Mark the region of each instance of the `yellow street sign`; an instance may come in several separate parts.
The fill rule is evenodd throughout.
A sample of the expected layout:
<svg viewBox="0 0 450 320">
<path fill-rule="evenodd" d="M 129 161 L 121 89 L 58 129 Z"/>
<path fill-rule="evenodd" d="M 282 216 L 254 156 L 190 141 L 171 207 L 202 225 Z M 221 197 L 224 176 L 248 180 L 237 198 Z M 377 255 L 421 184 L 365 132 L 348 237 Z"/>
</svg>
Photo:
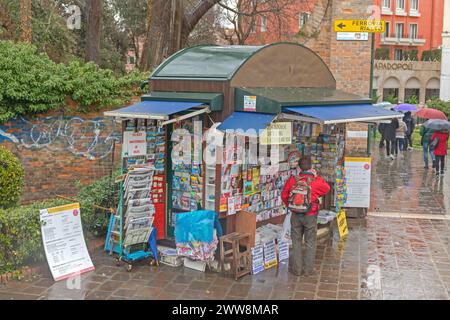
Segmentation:
<svg viewBox="0 0 450 320">
<path fill-rule="evenodd" d="M 379 33 L 385 33 L 385 20 L 373 20 L 367 19 L 365 20 L 335 20 L 334 25 L 334 32 L 358 32 Z"/>
</svg>

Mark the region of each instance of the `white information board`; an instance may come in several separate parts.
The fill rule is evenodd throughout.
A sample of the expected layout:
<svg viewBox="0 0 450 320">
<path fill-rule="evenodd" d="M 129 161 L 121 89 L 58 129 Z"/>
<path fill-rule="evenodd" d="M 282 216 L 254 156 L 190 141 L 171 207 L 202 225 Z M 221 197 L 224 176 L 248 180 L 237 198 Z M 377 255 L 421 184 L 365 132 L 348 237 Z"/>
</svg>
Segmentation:
<svg viewBox="0 0 450 320">
<path fill-rule="evenodd" d="M 336 33 L 337 37 L 337 40 L 340 41 L 367 41 L 369 38 L 369 33 L 365 32 L 338 32 Z"/>
<path fill-rule="evenodd" d="M 256 274 L 261 272 L 264 271 L 264 258 L 263 247 L 262 245 L 258 245 L 251 249 L 252 253 L 252 274 Z"/>
<path fill-rule="evenodd" d="M 371 166 L 371 158 L 362 158 L 346 157 L 345 160 L 346 184 L 347 188 L 347 198 L 344 207 L 351 208 L 369 208 L 370 206 L 371 175 L 372 164 Z"/>
<path fill-rule="evenodd" d="M 83 233 L 80 212 L 80 206 L 78 203 L 64 206 L 40 210 L 40 214 L 41 228 L 44 248 L 49 266 L 53 277 L 55 281 L 60 281 L 79 274 L 95 270 L 87 249 Z"/>
<path fill-rule="evenodd" d="M 147 150 L 146 131 L 133 132 L 135 131 L 125 131 L 123 135 L 123 157 L 130 156 L 143 156 L 147 155 Z"/>
</svg>

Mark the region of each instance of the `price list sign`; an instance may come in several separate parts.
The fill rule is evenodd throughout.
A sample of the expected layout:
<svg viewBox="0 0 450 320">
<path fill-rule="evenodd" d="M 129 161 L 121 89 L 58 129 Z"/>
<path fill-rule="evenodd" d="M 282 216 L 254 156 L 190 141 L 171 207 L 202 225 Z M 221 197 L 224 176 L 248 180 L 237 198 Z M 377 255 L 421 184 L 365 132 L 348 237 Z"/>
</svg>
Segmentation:
<svg viewBox="0 0 450 320">
<path fill-rule="evenodd" d="M 87 249 L 83 233 L 80 214 L 80 205 L 77 203 L 64 206 L 46 209 L 40 211 L 41 230 L 42 234 L 44 248 L 48 263 L 53 277 L 55 281 L 60 281 L 76 275 L 95 270 Z"/>
</svg>

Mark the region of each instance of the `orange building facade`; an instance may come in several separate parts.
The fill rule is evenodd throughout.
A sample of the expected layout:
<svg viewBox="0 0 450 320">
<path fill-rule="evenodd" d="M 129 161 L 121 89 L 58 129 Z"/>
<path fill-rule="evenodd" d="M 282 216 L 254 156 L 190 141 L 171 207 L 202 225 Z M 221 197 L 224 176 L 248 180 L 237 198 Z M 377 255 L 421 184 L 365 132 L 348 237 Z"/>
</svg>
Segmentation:
<svg viewBox="0 0 450 320">
<path fill-rule="evenodd" d="M 442 44 L 443 18 L 444 0 L 374 0 L 375 4 L 379 9 L 379 14 L 381 14 L 381 19 L 386 21 L 386 33 L 376 35 L 376 48 L 384 48 L 389 50 L 389 59 L 394 60 L 404 60 L 406 54 L 412 50 L 418 50 L 418 59 L 421 60 L 424 51 L 440 48 Z"/>
</svg>

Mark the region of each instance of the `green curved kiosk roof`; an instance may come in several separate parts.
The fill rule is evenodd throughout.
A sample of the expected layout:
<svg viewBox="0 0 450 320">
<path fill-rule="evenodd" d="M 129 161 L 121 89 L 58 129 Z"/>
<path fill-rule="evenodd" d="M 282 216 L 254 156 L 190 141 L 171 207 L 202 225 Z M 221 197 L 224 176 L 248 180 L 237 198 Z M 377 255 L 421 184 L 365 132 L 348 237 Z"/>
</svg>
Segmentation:
<svg viewBox="0 0 450 320">
<path fill-rule="evenodd" d="M 158 67 L 151 76 L 151 79 L 187 79 L 191 78 L 200 79 L 208 79 L 227 80 L 231 79 L 237 70 L 255 53 L 265 46 L 226 46 L 204 45 L 188 48 L 180 51 L 171 56 Z"/>
</svg>

